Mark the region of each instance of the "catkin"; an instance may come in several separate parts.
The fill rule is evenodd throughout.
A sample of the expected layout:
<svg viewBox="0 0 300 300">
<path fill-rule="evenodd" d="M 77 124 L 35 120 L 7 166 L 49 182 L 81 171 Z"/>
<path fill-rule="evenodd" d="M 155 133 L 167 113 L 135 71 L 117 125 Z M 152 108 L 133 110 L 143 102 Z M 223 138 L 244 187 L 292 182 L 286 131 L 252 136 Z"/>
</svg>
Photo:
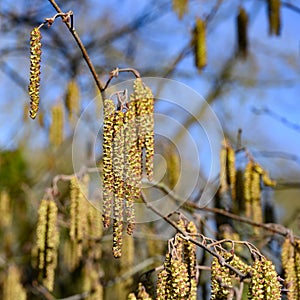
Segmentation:
<svg viewBox="0 0 300 300">
<path fill-rule="evenodd" d="M 248 299 L 257 300 L 263 299 L 276 300 L 281 300 L 281 286 L 278 280 L 278 275 L 272 262 L 263 257 L 260 258 L 255 260 L 253 264 L 252 269 L 251 281 L 248 292 Z"/>
<path fill-rule="evenodd" d="M 86 190 L 86 186 L 88 183 L 88 177 L 89 176 L 85 175 L 80 183 L 75 176 L 70 180 L 70 228 L 69 235 L 72 242 L 73 248 L 76 253 L 76 259 L 77 263 L 78 263 L 82 255 L 83 241 L 86 234 L 87 228 L 87 205 L 85 197 Z"/>
<path fill-rule="evenodd" d="M 236 179 L 235 158 L 235 152 L 227 140 L 224 140 L 223 144 L 224 144 L 222 148 L 221 147 L 220 158 L 220 191 L 221 193 L 225 193 L 229 190 L 231 195 L 232 200 L 236 200 Z"/>
<path fill-rule="evenodd" d="M 145 148 L 145 168 L 148 180 L 152 182 L 153 176 L 153 169 L 154 147 L 154 98 L 150 88 L 144 85 L 144 84 L 140 78 L 137 78 L 134 83 L 134 93 L 131 93 L 130 100 L 136 102 L 136 121 L 138 133 L 138 143 L 139 151 L 143 151 Z"/>
<path fill-rule="evenodd" d="M 15 265 L 11 265 L 8 270 L 8 273 L 4 280 L 3 285 L 3 289 L 2 300 L 11 300 L 16 299 L 21 300 L 25 300 L 27 299 L 26 292 L 21 283 L 20 272 L 18 268 Z"/>
<path fill-rule="evenodd" d="M 298 299 L 299 295 L 298 278 L 297 279 L 296 268 L 295 253 L 295 249 L 292 243 L 291 242 L 290 238 L 286 238 L 282 246 L 282 251 L 281 256 L 282 262 L 282 266 L 284 273 L 285 280 L 288 286 L 288 290 L 287 295 L 289 300 L 296 299 Z"/>
<path fill-rule="evenodd" d="M 244 8 L 240 7 L 239 10 L 237 18 L 237 26 L 238 46 L 238 53 L 241 57 L 245 58 L 247 57 L 248 49 L 248 17 L 247 13 Z"/>
<path fill-rule="evenodd" d="M 100 284 L 99 272 L 95 266 L 95 264 L 89 263 L 88 263 L 84 266 L 83 273 L 83 291 L 90 292 L 90 294 L 84 299 L 91 300 L 102 300 L 103 298 L 103 287 L 101 283 Z"/>
<path fill-rule="evenodd" d="M 114 123 L 114 117 L 115 107 L 113 101 L 110 99 L 104 99 L 104 114 L 103 137 L 103 223 L 105 228 L 108 228 L 110 224 L 112 206 L 114 199 L 114 184 L 113 161 L 113 145 Z"/>
<path fill-rule="evenodd" d="M 140 177 L 135 173 L 141 171 L 140 163 L 136 161 L 137 155 L 136 157 L 138 139 L 137 136 L 137 130 L 135 120 L 135 106 L 131 101 L 128 105 L 128 109 L 124 116 L 124 130 L 125 152 L 124 181 L 124 192 L 126 203 L 126 217 L 128 225 L 127 228 L 127 233 L 131 235 L 135 226 L 135 218 L 134 203 L 139 200 L 140 192 Z"/>
<path fill-rule="evenodd" d="M 41 56 L 42 52 L 41 47 L 42 46 L 41 41 L 42 36 L 41 35 L 40 29 L 36 27 L 31 31 L 30 36 L 30 54 L 31 52 L 30 59 L 30 82 L 28 88 L 28 90 L 31 102 L 30 103 L 30 118 L 35 119 L 37 112 L 39 108 L 40 94 L 39 87 L 40 89 L 40 72 Z"/>
<path fill-rule="evenodd" d="M 68 115 L 70 122 L 74 122 L 76 117 L 79 113 L 80 109 L 80 94 L 78 86 L 75 80 L 71 80 L 68 84 L 65 99 L 65 105 L 67 109 Z"/>
<path fill-rule="evenodd" d="M 56 203 L 52 200 L 48 200 L 42 199 L 38 212 L 38 221 L 36 234 L 37 236 L 37 241 L 38 261 L 37 265 L 39 276 L 39 278 L 44 286 L 50 291 L 54 290 L 53 289 L 54 281 L 54 273 L 56 268 L 57 260 L 57 252 L 59 240 L 59 233 L 56 227 L 57 217 L 57 208 Z"/>
<path fill-rule="evenodd" d="M 122 251 L 122 242 L 123 222 L 124 200 L 124 142 L 124 115 L 122 111 L 118 111 L 115 113 L 114 126 L 113 154 L 113 162 L 114 184 L 114 193 L 115 197 L 113 213 L 114 222 L 113 225 L 113 254 L 115 258 L 120 258 Z"/>
<path fill-rule="evenodd" d="M 0 222 L 0 229 L 7 228 L 11 225 L 12 218 L 11 203 L 11 202 L 9 194 L 8 195 L 7 191 L 3 190 L 0 195 L 0 217 L 1 215 Z"/>
<path fill-rule="evenodd" d="M 60 146 L 62 144 L 64 136 L 64 115 L 63 108 L 61 104 L 57 104 L 59 105 L 54 105 L 52 108 L 52 118 L 50 127 L 49 136 L 50 144 L 56 147 Z"/>
<path fill-rule="evenodd" d="M 188 9 L 189 0 L 173 0 L 172 2 L 172 6 L 173 10 L 177 15 L 179 19 L 182 19 L 185 14 L 187 13 Z"/>
<path fill-rule="evenodd" d="M 194 30 L 194 36 L 193 40 L 194 46 L 195 64 L 199 71 L 200 71 L 206 66 L 207 62 L 207 58 L 206 39 L 206 25 L 204 21 L 199 18 L 196 19 L 196 24 Z"/>
<path fill-rule="evenodd" d="M 272 35 L 274 34 L 278 36 L 280 35 L 281 27 L 281 0 L 268 0 L 268 9 L 269 29 L 269 34 Z"/>
<path fill-rule="evenodd" d="M 246 166 L 244 174 L 244 190 L 245 208 L 245 213 L 246 217 L 251 218 L 252 216 L 252 211 L 251 192 L 252 177 L 253 169 L 253 162 L 251 161 L 250 160 Z"/>
</svg>

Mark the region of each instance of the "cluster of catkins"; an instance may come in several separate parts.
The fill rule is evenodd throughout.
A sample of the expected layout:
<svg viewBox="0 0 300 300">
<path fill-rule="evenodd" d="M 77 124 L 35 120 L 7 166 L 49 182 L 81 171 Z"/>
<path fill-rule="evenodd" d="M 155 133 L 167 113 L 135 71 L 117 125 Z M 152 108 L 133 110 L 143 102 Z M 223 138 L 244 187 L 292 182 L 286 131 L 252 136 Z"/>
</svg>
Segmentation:
<svg viewBox="0 0 300 300">
<path fill-rule="evenodd" d="M 121 256 L 124 215 L 128 224 L 127 229 L 127 234 L 132 234 L 135 224 L 135 218 L 134 203 L 140 199 L 142 177 L 144 169 L 150 182 L 153 177 L 154 135 L 154 99 L 151 90 L 144 84 L 139 77 L 134 82 L 133 91 L 128 102 L 120 106 L 115 104 L 112 99 L 104 99 L 104 106 L 103 147 L 103 222 L 105 228 L 109 227 L 111 218 L 113 219 L 113 253 L 116 258 Z"/>
<path fill-rule="evenodd" d="M 250 276 L 250 282 L 248 292 L 248 299 L 257 300 L 261 299 L 280 300 L 281 298 L 281 287 L 275 267 L 271 261 L 262 256 L 256 257 L 252 265 L 252 266 L 245 264 L 237 255 L 227 252 L 221 254 L 225 261 L 244 274 Z M 234 291 L 234 284 L 239 281 L 237 274 L 233 272 L 227 267 L 222 265 L 216 257 L 212 260 L 211 271 L 211 300 L 216 299 L 232 299 Z"/>
<path fill-rule="evenodd" d="M 237 210 L 233 212 L 239 212 L 244 211 L 246 217 L 250 218 L 255 221 L 260 223 L 263 222 L 261 200 L 261 190 L 262 184 L 266 186 L 274 186 L 275 182 L 271 180 L 267 171 L 262 168 L 259 164 L 251 159 L 247 162 L 245 169 L 241 172 L 237 171 L 235 153 L 235 151 L 227 140 L 224 140 L 220 155 L 220 191 L 221 195 L 226 193 L 229 194 L 233 202 L 233 209 Z M 238 207 L 238 203 L 242 202 L 244 207 Z"/>
</svg>

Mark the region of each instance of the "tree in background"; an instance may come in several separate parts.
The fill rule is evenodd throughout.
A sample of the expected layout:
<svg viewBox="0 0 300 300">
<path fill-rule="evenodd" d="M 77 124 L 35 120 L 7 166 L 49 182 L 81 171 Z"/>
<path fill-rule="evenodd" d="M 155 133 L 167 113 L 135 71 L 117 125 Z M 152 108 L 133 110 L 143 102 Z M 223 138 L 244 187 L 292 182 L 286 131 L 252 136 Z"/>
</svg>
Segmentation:
<svg viewBox="0 0 300 300">
<path fill-rule="evenodd" d="M 299 109 L 294 99 L 297 89 L 298 43 L 293 32 L 300 9 L 286 1 L 250 1 L 243 3 L 216 1 L 146 1 L 135 7 L 129 3 L 96 4 L 91 1 L 63 3 L 63 12 L 53 1 L 37 1 L 13 3 L 4 0 L 1 4 L 1 58 L 2 122 L 8 125 L 0 137 L 3 148 L 1 155 L 1 271 L 0 280 L 4 299 L 42 299 L 59 299 L 74 295 L 74 299 L 126 299 L 163 299 L 196 297 L 206 299 L 236 299 L 257 298 L 280 299 L 280 291 L 290 299 L 298 298 L 298 243 L 297 206 L 299 165 L 296 116 Z M 171 143 L 156 136 L 156 153 L 162 154 L 167 167 L 163 177 L 150 189 L 144 189 L 140 200 L 162 220 L 137 225 L 132 238 L 124 233 L 121 259 L 115 260 L 111 252 L 111 241 L 124 231 L 116 224 L 112 238 L 112 229 L 102 232 L 100 212 L 84 200 L 88 187 L 95 185 L 94 174 L 107 174 L 102 163 L 101 140 L 94 146 L 95 135 L 81 136 L 77 151 L 82 157 L 75 157 L 81 167 L 74 173 L 71 157 L 73 135 L 80 115 L 96 95 L 94 114 L 85 114 L 84 125 L 93 127 L 101 117 L 103 103 L 99 91 L 104 95 L 107 78 L 113 79 L 127 66 L 136 68 L 144 76 L 159 76 L 181 80 L 204 94 L 207 103 L 213 108 L 221 122 L 225 137 L 221 146 L 221 134 L 211 137 L 214 157 L 220 156 L 220 169 L 214 171 L 219 180 L 207 182 L 215 189 L 220 185 L 212 203 L 202 207 L 198 201 L 209 176 L 205 164 L 198 184 L 188 200 L 180 199 L 181 191 L 174 188 L 180 177 L 180 165 L 185 157 L 179 157 L 175 147 L 185 143 L 185 132 L 174 129 Z M 195 122 L 207 118 L 207 106 L 192 107 L 193 115 L 161 103 L 156 99 L 156 109 L 174 117 L 191 133 L 198 148 L 200 161 L 205 161 L 209 147 L 202 140 Z M 150 203 L 158 194 L 168 194 L 168 200 L 182 204 L 179 209 L 166 216 Z M 32 102 L 30 108 L 27 94 L 28 70 L 28 37 L 31 31 L 31 76 L 29 92 Z M 42 18 L 56 14 L 40 27 Z M 276 271 L 286 282 L 278 282 Z M 266 170 L 277 180 L 276 186 Z M 97 168 L 91 167 L 96 156 Z M 81 37 L 84 48 L 79 51 Z M 144 99 L 140 93 L 136 99 Z"/>
</svg>

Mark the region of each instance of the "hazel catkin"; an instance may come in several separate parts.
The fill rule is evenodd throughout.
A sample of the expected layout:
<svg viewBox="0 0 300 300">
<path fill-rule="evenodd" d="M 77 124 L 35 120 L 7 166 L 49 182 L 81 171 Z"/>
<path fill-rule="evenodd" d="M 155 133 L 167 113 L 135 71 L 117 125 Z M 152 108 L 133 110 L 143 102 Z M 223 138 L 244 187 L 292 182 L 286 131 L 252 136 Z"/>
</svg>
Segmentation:
<svg viewBox="0 0 300 300">
<path fill-rule="evenodd" d="M 39 87 L 40 89 L 40 78 L 41 56 L 42 52 L 41 47 L 42 47 L 41 40 L 42 36 L 41 35 L 40 29 L 37 27 L 31 31 L 30 36 L 30 54 L 31 52 L 30 59 L 30 82 L 28 88 L 28 90 L 31 102 L 30 103 L 30 118 L 35 119 L 39 108 L 40 94 Z"/>
</svg>

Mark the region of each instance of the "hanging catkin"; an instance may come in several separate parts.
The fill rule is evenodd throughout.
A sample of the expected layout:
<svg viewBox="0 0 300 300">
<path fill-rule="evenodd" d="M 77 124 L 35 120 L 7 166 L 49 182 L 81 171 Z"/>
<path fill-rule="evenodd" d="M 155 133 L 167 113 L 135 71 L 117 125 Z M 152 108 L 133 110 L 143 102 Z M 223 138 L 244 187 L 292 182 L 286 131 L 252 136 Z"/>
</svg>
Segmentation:
<svg viewBox="0 0 300 300">
<path fill-rule="evenodd" d="M 67 86 L 67 91 L 65 97 L 65 105 L 67 109 L 69 121 L 72 123 L 76 120 L 76 116 L 79 114 L 80 108 L 80 94 L 78 86 L 75 80 L 70 80 Z"/>
<path fill-rule="evenodd" d="M 287 237 L 284 241 L 282 248 L 281 258 L 282 260 L 282 267 L 284 272 L 284 276 L 286 283 L 288 286 L 288 290 L 287 295 L 289 300 L 298 299 L 299 297 L 299 287 L 298 283 L 299 277 L 296 272 L 297 271 L 296 266 L 296 261 L 295 259 L 296 255 L 296 250 L 289 237 Z"/>
<path fill-rule="evenodd" d="M 247 57 L 248 49 L 248 17 L 247 13 L 244 8 L 240 7 L 239 10 L 239 12 L 237 18 L 237 26 L 238 46 L 238 53 L 241 57 L 245 58 Z"/>
<path fill-rule="evenodd" d="M 59 240 L 59 233 L 56 227 L 57 217 L 57 208 L 56 203 L 52 200 L 48 200 L 42 199 L 38 212 L 38 219 L 36 235 L 37 235 L 37 256 L 38 254 L 37 266 L 39 275 L 39 279 L 42 283 L 49 291 L 53 291 L 54 281 L 54 275 L 57 263 L 57 251 Z"/>
<path fill-rule="evenodd" d="M 114 123 L 114 119 L 115 107 L 113 101 L 110 99 L 104 99 L 104 114 L 103 137 L 103 223 L 105 228 L 108 228 L 110 224 L 112 206 L 114 199 L 114 183 L 113 162 L 112 158 L 113 152 L 113 145 Z"/>
<path fill-rule="evenodd" d="M 268 9 L 269 29 L 269 34 L 271 35 L 275 35 L 279 36 L 281 31 L 281 0 L 268 0 Z"/>
<path fill-rule="evenodd" d="M 136 121 L 138 133 L 138 146 L 140 151 L 144 151 L 142 150 L 145 149 L 145 170 L 149 181 L 153 180 L 153 169 L 154 147 L 154 98 L 151 89 L 144 84 L 140 78 L 137 78 L 134 83 L 134 93 L 130 95 L 130 100 L 136 102 Z"/>
<path fill-rule="evenodd" d="M 2 300 L 11 300 L 15 299 L 22 300 L 27 300 L 26 291 L 24 288 L 21 283 L 20 272 L 16 265 L 12 265 L 8 268 L 8 272 L 7 275 L 4 279 L 3 285 L 3 289 Z"/>
<path fill-rule="evenodd" d="M 63 107 L 61 104 L 57 104 L 52 107 L 52 118 L 50 127 L 49 132 L 49 136 L 50 144 L 56 147 L 60 146 L 62 144 L 64 136 L 64 114 Z"/>
<path fill-rule="evenodd" d="M 115 195 L 113 211 L 113 220 L 114 218 L 113 227 L 113 254 L 115 258 L 121 257 L 122 241 L 123 223 L 124 201 L 124 143 L 124 115 L 122 111 L 116 111 L 115 115 L 114 124 L 114 129 L 113 152 L 113 162 L 114 184 L 114 193 Z"/>
<path fill-rule="evenodd" d="M 30 61 L 30 82 L 28 88 L 28 90 L 31 102 L 30 105 L 30 116 L 33 120 L 36 117 L 39 106 L 40 94 L 39 90 L 40 86 L 40 76 L 41 56 L 42 52 L 41 47 L 42 46 L 41 41 L 42 35 L 41 37 L 40 29 L 36 27 L 31 31 L 30 36 L 30 54 L 31 52 Z"/>
<path fill-rule="evenodd" d="M 193 40 L 194 48 L 195 64 L 199 71 L 200 71 L 206 66 L 207 62 L 206 38 L 206 25 L 204 21 L 199 18 L 197 18 L 194 30 Z"/>
<path fill-rule="evenodd" d="M 135 105 L 132 101 L 128 105 L 128 109 L 124 116 L 124 132 L 125 150 L 124 154 L 125 156 L 125 160 L 124 189 L 125 203 L 126 219 L 128 224 L 127 229 L 127 234 L 132 234 L 135 224 L 135 217 L 134 204 L 139 200 L 140 192 L 140 179 L 136 173 L 141 171 L 141 167 L 139 161 L 136 161 L 136 154 L 138 150 L 137 143 L 138 143 L 137 134 L 137 130 L 135 120 Z"/>
</svg>

